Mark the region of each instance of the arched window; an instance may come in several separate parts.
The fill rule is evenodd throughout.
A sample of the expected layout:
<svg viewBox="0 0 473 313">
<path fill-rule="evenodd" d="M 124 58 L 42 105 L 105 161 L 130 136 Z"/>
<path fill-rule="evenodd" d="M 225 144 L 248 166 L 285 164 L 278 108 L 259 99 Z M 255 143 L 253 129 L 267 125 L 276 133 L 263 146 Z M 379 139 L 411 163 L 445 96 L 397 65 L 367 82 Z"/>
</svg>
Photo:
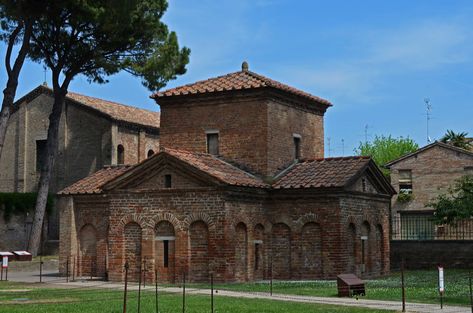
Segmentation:
<svg viewBox="0 0 473 313">
<path fill-rule="evenodd" d="M 117 148 L 117 164 L 124 164 L 124 149 L 123 145 L 118 145 Z"/>
<path fill-rule="evenodd" d="M 153 154 L 154 156 L 154 151 L 151 149 L 150 149 L 147 154 L 147 156 L 148 158 L 152 156 Z"/>
</svg>

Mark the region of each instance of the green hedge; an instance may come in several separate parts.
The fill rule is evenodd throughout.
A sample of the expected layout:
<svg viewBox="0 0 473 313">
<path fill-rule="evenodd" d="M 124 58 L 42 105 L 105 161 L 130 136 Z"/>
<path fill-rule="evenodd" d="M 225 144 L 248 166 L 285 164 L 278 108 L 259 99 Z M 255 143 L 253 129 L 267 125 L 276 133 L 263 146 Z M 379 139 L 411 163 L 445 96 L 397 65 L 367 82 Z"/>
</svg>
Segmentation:
<svg viewBox="0 0 473 313">
<path fill-rule="evenodd" d="M 0 193 L 0 210 L 4 209 L 3 210 L 3 214 L 5 221 L 9 221 L 12 215 L 16 215 L 25 214 L 28 212 L 34 212 L 35 205 L 36 203 L 37 193 Z M 51 212 L 53 205 L 53 195 L 48 195 L 46 210 L 47 214 Z"/>
</svg>

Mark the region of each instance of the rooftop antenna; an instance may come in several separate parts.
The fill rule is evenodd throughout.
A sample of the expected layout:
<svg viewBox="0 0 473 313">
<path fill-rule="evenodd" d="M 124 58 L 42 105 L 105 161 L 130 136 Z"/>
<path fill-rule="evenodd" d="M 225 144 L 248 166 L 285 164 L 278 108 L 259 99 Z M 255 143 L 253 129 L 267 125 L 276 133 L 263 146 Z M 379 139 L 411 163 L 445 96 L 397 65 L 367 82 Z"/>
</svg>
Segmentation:
<svg viewBox="0 0 473 313">
<path fill-rule="evenodd" d="M 344 153 L 345 146 L 345 142 L 343 138 L 341 139 L 342 145 L 342 156 L 345 156 L 345 151 Z"/>
<path fill-rule="evenodd" d="M 44 77 L 43 86 L 47 86 L 47 69 L 45 65 L 43 65 Z"/>
<path fill-rule="evenodd" d="M 424 102 L 426 106 L 426 121 L 427 139 L 427 144 L 430 144 L 432 141 L 429 135 L 429 128 L 430 120 L 432 119 L 431 114 L 432 105 L 430 103 L 430 99 L 428 98 L 424 98 Z"/>
<path fill-rule="evenodd" d="M 367 123 L 364 128 L 365 143 L 369 142 L 368 141 L 368 129 L 369 127 Z"/>
<path fill-rule="evenodd" d="M 330 147 L 331 138 L 329 137 L 327 137 L 327 141 L 328 151 L 327 150 L 328 154 L 328 157 L 330 157 L 331 151 L 331 145 Z"/>
</svg>

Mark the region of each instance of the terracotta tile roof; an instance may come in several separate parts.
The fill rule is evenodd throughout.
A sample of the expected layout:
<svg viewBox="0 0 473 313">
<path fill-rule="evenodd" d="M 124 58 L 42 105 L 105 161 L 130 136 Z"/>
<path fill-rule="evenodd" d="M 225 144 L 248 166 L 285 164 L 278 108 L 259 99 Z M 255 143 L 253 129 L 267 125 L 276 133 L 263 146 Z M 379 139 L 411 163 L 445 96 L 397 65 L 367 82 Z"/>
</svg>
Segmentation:
<svg viewBox="0 0 473 313">
<path fill-rule="evenodd" d="M 67 98 L 72 100 L 108 115 L 111 119 L 124 122 L 156 128 L 159 128 L 160 124 L 160 113 L 137 108 L 102 99 L 83 95 L 68 91 Z"/>
<path fill-rule="evenodd" d="M 86 177 L 67 187 L 58 193 L 60 195 L 85 194 L 98 194 L 102 192 L 102 187 L 108 182 L 124 173 L 129 170 L 133 166 L 127 165 L 119 166 L 109 166 L 102 169 Z"/>
<path fill-rule="evenodd" d="M 185 95 L 213 93 L 225 91 L 266 88 L 271 88 L 286 92 L 295 95 L 329 106 L 332 105 L 329 101 L 300 90 L 289 86 L 248 70 L 240 71 L 217 77 L 204 80 L 178 87 L 155 93 L 151 97 L 158 101 L 160 98 Z"/>
<path fill-rule="evenodd" d="M 411 153 L 406 154 L 396 159 L 385 164 L 384 167 L 389 168 L 393 165 L 404 160 L 419 154 L 430 149 L 434 147 L 439 147 L 452 150 L 469 156 L 473 156 L 473 151 L 469 150 L 468 150 L 454 146 L 451 144 L 444 143 L 439 141 L 435 141 L 435 142 L 420 148 L 417 150 Z"/>
<path fill-rule="evenodd" d="M 159 129 L 160 125 L 160 113 L 142 109 L 106 100 L 88 96 L 72 92 L 68 92 L 66 99 L 73 102 L 98 112 L 113 120 L 151 128 Z M 28 102 L 35 98 L 41 94 L 47 94 L 51 96 L 53 92 L 51 88 L 43 85 L 40 85 L 19 99 L 15 101 L 15 108 L 18 108 L 18 105 L 24 102 Z"/>
<path fill-rule="evenodd" d="M 296 164 L 281 175 L 275 182 L 272 187 L 276 189 L 299 188 L 320 188 L 343 187 L 372 160 L 368 157 L 341 157 L 339 158 L 329 158 L 304 161 Z"/>
<path fill-rule="evenodd" d="M 164 152 L 187 163 L 192 166 L 210 175 L 227 184 L 236 186 L 259 187 L 270 187 L 259 178 L 220 159 L 212 155 L 204 153 L 198 153 L 165 148 Z"/>
</svg>

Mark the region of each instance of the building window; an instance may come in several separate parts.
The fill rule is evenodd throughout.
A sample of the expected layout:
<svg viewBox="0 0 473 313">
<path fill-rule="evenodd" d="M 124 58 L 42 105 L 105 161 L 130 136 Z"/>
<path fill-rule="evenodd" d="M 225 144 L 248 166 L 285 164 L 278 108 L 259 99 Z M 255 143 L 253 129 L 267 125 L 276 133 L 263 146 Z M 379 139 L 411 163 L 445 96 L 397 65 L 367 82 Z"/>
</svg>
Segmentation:
<svg viewBox="0 0 473 313">
<path fill-rule="evenodd" d="M 154 155 L 154 151 L 151 149 L 150 149 L 147 154 L 148 159 L 149 158 Z"/>
<path fill-rule="evenodd" d="M 399 192 L 402 193 L 408 194 L 412 194 L 412 171 L 410 170 L 399 170 Z"/>
<path fill-rule="evenodd" d="M 295 135 L 293 136 L 294 146 L 294 158 L 295 160 L 299 160 L 301 157 L 301 138 L 299 135 Z"/>
<path fill-rule="evenodd" d="M 219 134 L 217 133 L 207 133 L 207 153 L 214 155 L 218 155 L 219 153 Z"/>
<path fill-rule="evenodd" d="M 117 148 L 117 164 L 124 164 L 124 149 L 123 145 L 118 145 Z"/>
<path fill-rule="evenodd" d="M 47 140 L 36 140 L 36 171 L 40 172 L 46 162 L 47 158 L 46 152 L 47 148 Z"/>
<path fill-rule="evenodd" d="M 172 186 L 172 176 L 169 174 L 165 175 L 164 176 L 164 187 L 167 188 L 171 188 Z"/>
<path fill-rule="evenodd" d="M 169 242 L 168 240 L 164 240 L 163 243 L 163 264 L 164 268 L 168 268 L 169 262 Z"/>
</svg>

